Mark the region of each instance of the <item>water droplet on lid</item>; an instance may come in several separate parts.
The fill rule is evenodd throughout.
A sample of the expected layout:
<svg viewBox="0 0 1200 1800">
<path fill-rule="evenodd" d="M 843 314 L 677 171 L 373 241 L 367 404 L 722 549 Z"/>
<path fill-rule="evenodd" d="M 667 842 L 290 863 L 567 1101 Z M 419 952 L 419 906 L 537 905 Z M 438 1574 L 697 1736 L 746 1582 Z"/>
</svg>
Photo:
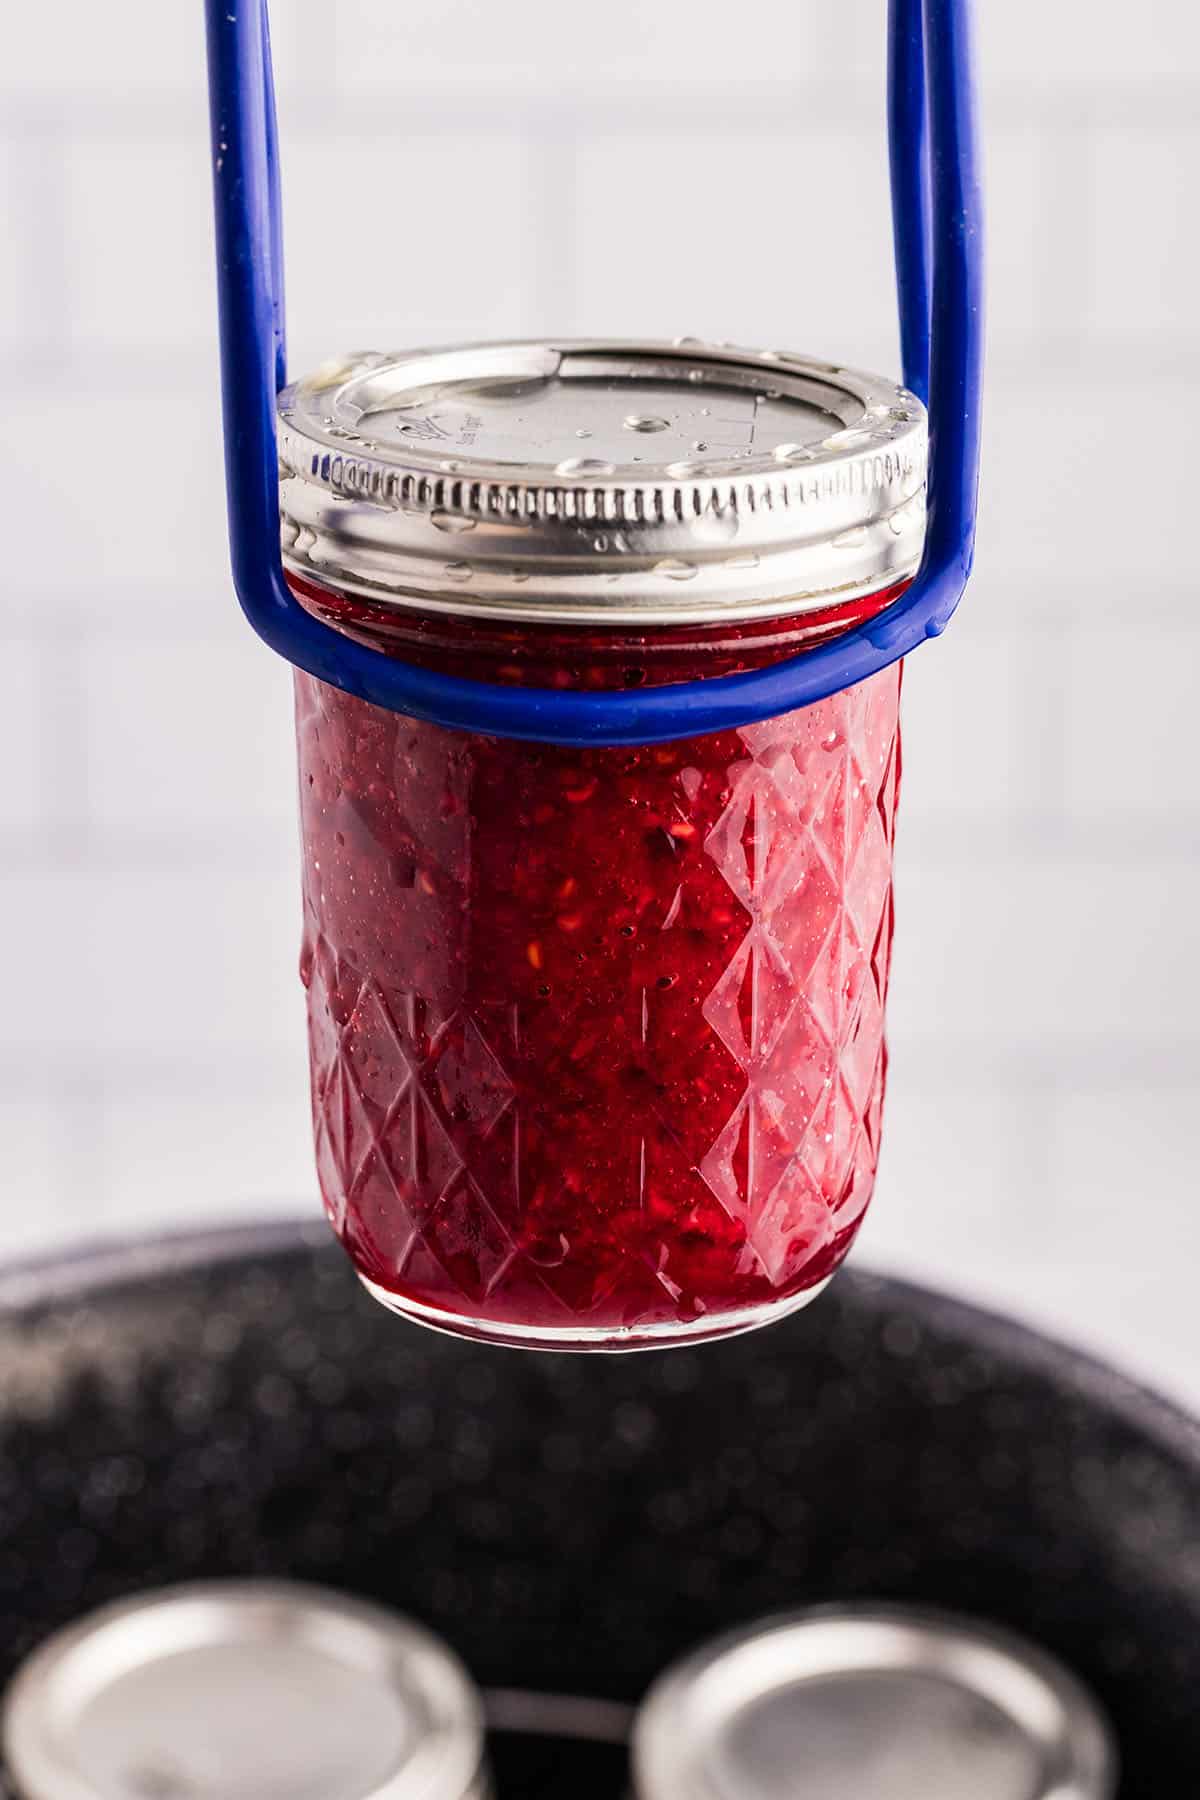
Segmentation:
<svg viewBox="0 0 1200 1800">
<path fill-rule="evenodd" d="M 700 409 L 701 416 L 711 416 L 711 408 L 706 406 Z"/>
<path fill-rule="evenodd" d="M 469 532 L 475 529 L 477 520 L 441 510 L 434 510 L 430 516 L 431 523 L 440 531 L 451 534 L 460 534 Z"/>
<path fill-rule="evenodd" d="M 764 390 L 760 397 L 762 400 L 773 401 L 781 399 L 781 390 L 771 388 Z"/>
<path fill-rule="evenodd" d="M 473 570 L 470 564 L 463 562 L 447 562 L 443 567 L 443 572 L 448 579 L 458 582 L 465 582 L 472 578 Z"/>
<path fill-rule="evenodd" d="M 615 473 L 615 465 L 605 460 L 590 458 L 569 458 L 558 463 L 555 468 L 555 473 L 568 477 L 606 476 Z"/>
<path fill-rule="evenodd" d="M 685 335 L 676 337 L 673 340 L 674 347 L 683 347 L 689 345 L 702 343 L 703 340 L 695 336 L 689 336 Z"/>
<path fill-rule="evenodd" d="M 743 552 L 727 559 L 725 566 L 731 569 L 738 569 L 749 570 L 756 569 L 760 563 L 760 556 L 754 552 Z"/>
<path fill-rule="evenodd" d="M 669 558 L 660 561 L 654 565 L 654 572 L 672 580 L 683 581 L 692 579 L 699 573 L 696 565 L 681 559 Z"/>
<path fill-rule="evenodd" d="M 605 552 L 608 548 L 608 539 L 605 535 L 601 534 L 595 537 L 592 541 L 594 550 L 598 552 Z"/>
<path fill-rule="evenodd" d="M 866 525 L 860 525 L 848 529 L 832 539 L 832 547 L 840 549 L 850 549 L 859 548 L 865 545 L 868 539 L 868 533 Z"/>
<path fill-rule="evenodd" d="M 703 465 L 684 460 L 670 463 L 665 466 L 664 473 L 674 479 L 684 479 L 705 473 Z"/>
<path fill-rule="evenodd" d="M 456 461 L 451 460 L 441 462 L 439 466 L 442 471 L 448 473 L 457 473 L 461 465 Z"/>
<path fill-rule="evenodd" d="M 802 444 L 786 442 L 774 446 L 773 457 L 780 462 L 796 462 L 812 460 L 814 452 Z"/>
<path fill-rule="evenodd" d="M 899 422 L 912 422 L 917 416 L 914 412 L 907 408 L 903 407 L 892 407 L 889 412 L 890 418 Z"/>
<path fill-rule="evenodd" d="M 782 358 L 782 353 L 776 350 L 765 350 L 760 353 L 760 360 L 772 362 L 779 362 Z"/>
<path fill-rule="evenodd" d="M 871 432 L 856 428 L 849 428 L 833 434 L 823 441 L 822 448 L 830 450 L 836 450 L 854 448 L 870 441 Z"/>
<path fill-rule="evenodd" d="M 527 570 L 520 568 L 515 568 L 509 571 L 509 578 L 512 583 L 517 584 L 521 584 L 527 582 L 530 577 Z"/>
<path fill-rule="evenodd" d="M 705 452 L 708 448 L 707 442 L 701 440 L 697 440 L 692 443 L 690 447 L 695 452 Z"/>
<path fill-rule="evenodd" d="M 578 439 L 589 439 L 592 435 L 591 431 L 584 428 L 577 428 L 575 434 Z"/>
<path fill-rule="evenodd" d="M 687 378 L 691 383 L 701 383 L 705 378 L 705 371 L 698 368 L 693 368 L 688 371 Z"/>
<path fill-rule="evenodd" d="M 623 425 L 626 430 L 642 433 L 651 433 L 663 431 L 669 428 L 669 420 L 661 416 L 653 415 L 632 414 L 624 418 Z"/>
</svg>

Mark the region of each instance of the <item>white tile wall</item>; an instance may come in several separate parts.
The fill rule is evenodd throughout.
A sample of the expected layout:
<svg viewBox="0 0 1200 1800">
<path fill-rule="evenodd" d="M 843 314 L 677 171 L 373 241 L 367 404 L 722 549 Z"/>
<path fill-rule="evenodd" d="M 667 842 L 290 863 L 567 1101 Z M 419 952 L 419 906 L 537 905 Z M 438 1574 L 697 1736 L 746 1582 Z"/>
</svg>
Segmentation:
<svg viewBox="0 0 1200 1800">
<path fill-rule="evenodd" d="M 270 865 L 295 835 L 291 679 L 284 662 L 245 654 L 245 645 L 174 637 L 158 641 L 101 637 L 89 639 L 83 661 L 82 723 L 90 748 L 78 803 L 93 833 L 149 857 L 220 861 L 236 844 L 239 855 Z M 136 709 L 126 703 L 130 688 L 143 697 Z"/>
<path fill-rule="evenodd" d="M 1093 1342 L 1200 1402 L 1195 1097 L 1200 1074 L 1200 837 L 1195 718 L 1200 646 L 1193 531 L 1200 252 L 1188 205 L 1200 174 L 1200 13 L 1189 0 L 1079 6 L 1068 0 L 979 0 L 992 244 L 988 429 L 978 578 L 959 622 L 910 663 L 888 1147 L 863 1256 L 971 1292 Z M 0 72 L 0 485 L 6 524 L 0 623 L 0 928 L 9 947 L 0 1017 L 0 1254 L 103 1232 L 314 1206 L 297 951 L 299 910 L 286 675 L 239 622 L 225 570 L 199 6 L 131 0 L 116 18 L 84 0 L 7 18 Z M 880 91 L 884 0 L 750 0 L 735 17 L 715 0 L 610 0 L 602 12 L 529 0 L 488 7 L 457 0 L 275 0 L 296 366 L 348 344 L 553 330 L 689 332 L 790 343 L 894 367 Z"/>
<path fill-rule="evenodd" d="M 602 94 L 615 88 L 649 91 L 704 84 L 719 90 L 729 83 L 761 83 L 795 70 L 812 75 L 821 32 L 821 7 L 782 0 L 755 0 L 744 11 L 735 32 L 718 7 L 697 7 L 692 0 L 657 0 L 652 8 L 637 0 L 608 0 L 602 12 L 569 13 L 557 0 L 522 0 L 517 6 L 480 6 L 473 0 L 409 0 L 402 11 L 377 0 L 339 0 L 333 25 L 333 57 L 339 93 L 388 97 L 407 85 L 433 94 L 442 105 L 472 86 L 484 89 L 492 101 L 511 94 Z"/>
<path fill-rule="evenodd" d="M 0 801 L 0 831 L 19 843 L 34 833 L 41 819 L 45 799 L 46 775 L 42 736 L 42 716 L 47 698 L 43 691 L 43 669 L 49 658 L 38 638 L 14 635 L 5 642 L 3 652 L 3 677 L 8 697 L 0 712 Z"/>
<path fill-rule="evenodd" d="M 890 246 L 886 231 L 886 166 L 879 120 L 873 126 L 805 121 L 802 109 L 764 129 L 750 116 L 728 137 L 718 129 L 722 98 L 713 100 L 713 116 L 673 129 L 660 112 L 643 127 L 639 117 L 623 129 L 601 130 L 577 151 L 577 204 L 573 221 L 575 328 L 587 332 L 687 334 L 816 348 L 837 334 L 840 355 L 868 366 L 895 367 L 895 318 L 880 301 L 890 282 Z"/>
<path fill-rule="evenodd" d="M 1189 120 L 1146 120 L 1093 133 L 1091 140 L 1091 240 L 1093 251 L 1085 314 L 1089 327 L 1128 341 L 1135 352 L 1142 339 L 1185 333 L 1195 324 L 1194 249 L 1186 219 L 1200 157 L 1200 120 L 1194 107 Z M 1125 222 L 1121 233 L 1105 230 L 1106 221 L 1119 218 Z"/>
<path fill-rule="evenodd" d="M 135 128 L 111 136 L 76 129 L 65 139 L 65 255 L 72 337 L 80 352 L 89 356 L 121 351 L 135 355 L 201 343 L 211 326 L 214 257 L 211 242 L 211 181 L 208 156 L 194 111 L 188 110 L 188 132 L 158 133 L 153 155 L 148 155 L 144 135 Z"/>
<path fill-rule="evenodd" d="M 16 346 L 23 325 L 31 309 L 28 272 L 23 265 L 24 242 L 27 222 L 22 194 L 17 141 L 0 137 L 0 266 L 6 271 L 6 279 L 0 289 L 0 344 L 7 348 Z"/>
<path fill-rule="evenodd" d="M 310 363 L 326 358 L 332 346 L 389 345 L 529 334 L 529 320 L 537 311 L 538 220 L 534 174 L 535 148 L 518 129 L 479 132 L 466 115 L 457 130 L 406 129 L 402 112 L 365 128 L 334 126 L 325 131 L 299 131 L 286 164 L 285 186 L 289 239 L 289 285 L 295 296 L 293 362 L 300 369 L 306 346 Z M 464 206 L 459 199 L 481 185 L 492 199 L 481 206 Z M 354 247 L 349 263 L 331 254 L 335 238 Z"/>
</svg>

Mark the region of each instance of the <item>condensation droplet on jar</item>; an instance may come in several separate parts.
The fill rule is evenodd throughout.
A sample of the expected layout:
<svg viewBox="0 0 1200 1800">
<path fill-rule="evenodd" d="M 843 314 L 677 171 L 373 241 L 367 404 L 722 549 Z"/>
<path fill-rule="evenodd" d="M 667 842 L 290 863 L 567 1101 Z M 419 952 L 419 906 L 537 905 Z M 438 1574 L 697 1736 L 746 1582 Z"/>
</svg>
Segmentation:
<svg viewBox="0 0 1200 1800">
<path fill-rule="evenodd" d="M 443 567 L 443 572 L 448 579 L 457 582 L 465 582 L 471 579 L 474 572 L 472 566 L 465 562 L 447 562 Z"/>
<path fill-rule="evenodd" d="M 564 477 L 591 476 L 606 476 L 615 473 L 615 465 L 602 459 L 586 458 L 568 458 L 555 465 L 555 473 Z"/>
<path fill-rule="evenodd" d="M 693 579 L 699 572 L 696 564 L 677 558 L 661 559 L 654 567 L 654 572 L 672 580 L 684 581 Z"/>
<path fill-rule="evenodd" d="M 855 549 L 863 547 L 868 542 L 868 533 L 866 525 L 859 525 L 848 529 L 835 537 L 831 541 L 833 549 Z"/>
<path fill-rule="evenodd" d="M 654 433 L 669 429 L 669 420 L 664 417 L 653 415 L 631 414 L 624 419 L 623 424 L 624 429 L 634 432 L 643 433 Z"/>
<path fill-rule="evenodd" d="M 477 523 L 475 519 L 438 509 L 431 512 L 430 521 L 436 529 L 449 534 L 462 534 L 474 530 Z"/>
<path fill-rule="evenodd" d="M 793 462 L 808 461 L 813 459 L 813 450 L 801 444 L 792 442 L 783 442 L 775 446 L 772 453 L 776 461 L 783 462 Z"/>
</svg>

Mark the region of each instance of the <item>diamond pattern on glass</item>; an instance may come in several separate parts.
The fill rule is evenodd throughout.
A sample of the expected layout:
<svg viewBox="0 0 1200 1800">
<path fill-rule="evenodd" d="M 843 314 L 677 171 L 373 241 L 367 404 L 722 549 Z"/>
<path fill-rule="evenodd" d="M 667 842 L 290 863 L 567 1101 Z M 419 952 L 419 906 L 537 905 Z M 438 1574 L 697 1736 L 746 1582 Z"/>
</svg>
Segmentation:
<svg viewBox="0 0 1200 1800">
<path fill-rule="evenodd" d="M 513 1100 L 514 1086 L 475 1020 L 455 1015 L 440 1032 L 430 1054 L 430 1068 L 426 1080 L 438 1098 L 443 1116 L 472 1139 L 486 1137 Z"/>
<path fill-rule="evenodd" d="M 485 1201 L 467 1166 L 485 1139 L 496 1131 L 513 1101 L 514 1086 L 476 1020 L 455 1015 L 439 1027 L 420 1053 L 425 1007 L 411 993 L 388 998 L 374 979 L 348 983 L 348 970 L 318 938 L 307 961 L 311 1015 L 331 1023 L 313 1034 L 311 1046 L 318 1175 L 331 1221 L 340 1232 L 351 1209 L 374 1254 L 399 1276 L 421 1247 L 475 1299 L 488 1290 L 513 1251 L 505 1226 Z M 501 1213 L 516 1175 L 500 1143 L 488 1163 L 495 1171 Z M 479 1230 L 455 1237 L 450 1221 L 467 1198 L 481 1207 Z M 336 1029 L 337 998 L 349 988 L 358 992 L 345 1027 Z M 473 1248 L 478 1258 L 475 1275 L 466 1274 Z"/>
<path fill-rule="evenodd" d="M 331 697 L 300 715 L 317 787 L 306 802 L 305 945 L 318 1171 L 328 1213 L 362 1271 L 385 1288 L 467 1317 L 629 1325 L 752 1304 L 802 1288 L 834 1267 L 870 1195 L 878 1150 L 884 1077 L 883 1015 L 891 948 L 890 861 L 899 760 L 895 734 L 896 674 L 813 707 L 675 754 L 670 747 L 595 753 L 596 779 L 556 749 L 493 759 L 490 749 Z M 528 840 L 514 862 L 511 819 L 526 816 Z"/>
<path fill-rule="evenodd" d="M 729 798 L 705 840 L 706 851 L 749 916 L 745 934 L 706 998 L 703 1015 L 746 1073 L 746 1090 L 698 1167 L 726 1214 L 742 1223 L 749 1248 L 772 1285 L 784 1286 L 863 1211 L 873 1181 L 885 1063 L 883 1028 L 891 933 L 891 856 L 898 764 L 896 734 L 878 731 L 876 683 L 868 683 L 804 714 L 743 730 L 739 735 L 751 758 L 729 767 Z"/>
</svg>

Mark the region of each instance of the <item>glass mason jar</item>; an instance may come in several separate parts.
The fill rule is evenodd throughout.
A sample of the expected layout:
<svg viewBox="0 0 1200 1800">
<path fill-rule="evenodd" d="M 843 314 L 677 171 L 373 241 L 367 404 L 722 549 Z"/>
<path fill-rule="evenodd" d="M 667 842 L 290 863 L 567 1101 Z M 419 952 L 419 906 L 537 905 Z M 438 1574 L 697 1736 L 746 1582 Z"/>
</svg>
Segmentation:
<svg viewBox="0 0 1200 1800">
<path fill-rule="evenodd" d="M 496 1342 L 571 1349 L 652 1347 L 746 1330 L 812 1299 L 847 1253 L 870 1197 L 877 1161 L 886 1064 L 884 1014 L 892 933 L 891 863 L 899 769 L 899 666 L 799 711 L 735 730 L 659 745 L 587 748 L 469 735 L 386 711 L 298 671 L 296 682 L 304 868 L 303 980 L 307 985 L 317 1166 L 327 1213 L 369 1290 L 398 1313 Z M 796 654 L 888 606 L 917 567 L 924 529 L 925 415 L 913 396 L 883 381 L 810 361 L 687 345 L 478 346 L 405 358 L 357 357 L 281 395 L 282 533 L 288 579 L 305 606 L 347 634 L 412 663 L 496 683 L 567 689 L 652 687 L 751 669 Z"/>
</svg>

